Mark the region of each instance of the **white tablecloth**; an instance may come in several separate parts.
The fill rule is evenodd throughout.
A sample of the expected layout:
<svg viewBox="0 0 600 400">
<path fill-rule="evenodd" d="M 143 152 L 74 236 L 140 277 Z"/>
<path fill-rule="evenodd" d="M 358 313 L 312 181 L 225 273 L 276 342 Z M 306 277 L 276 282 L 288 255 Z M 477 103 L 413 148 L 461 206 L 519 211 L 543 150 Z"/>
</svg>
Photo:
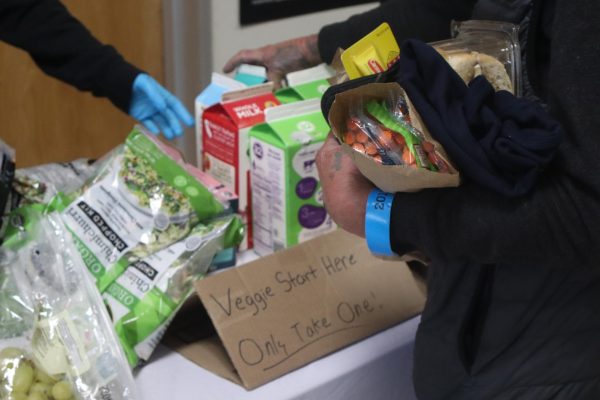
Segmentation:
<svg viewBox="0 0 600 400">
<path fill-rule="evenodd" d="M 143 367 L 136 375 L 136 379 L 142 400 L 292 400 L 394 400 L 416 400 L 412 386 L 412 357 L 414 337 L 419 320 L 417 317 L 389 329 L 311 363 L 282 377 L 251 391 L 247 391 L 243 388 L 222 378 L 202 368 L 164 347 L 158 348 L 150 364 Z"/>
</svg>

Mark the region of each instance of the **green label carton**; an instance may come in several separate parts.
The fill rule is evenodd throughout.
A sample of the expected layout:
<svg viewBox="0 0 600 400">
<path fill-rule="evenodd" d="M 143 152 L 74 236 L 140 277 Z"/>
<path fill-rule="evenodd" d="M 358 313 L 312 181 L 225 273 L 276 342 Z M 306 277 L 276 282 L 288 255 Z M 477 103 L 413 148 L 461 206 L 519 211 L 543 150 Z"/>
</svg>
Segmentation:
<svg viewBox="0 0 600 400">
<path fill-rule="evenodd" d="M 319 64 L 317 66 L 302 70 L 292 72 L 286 75 L 286 79 L 287 87 L 278 90 L 275 94 L 276 98 L 283 104 L 287 104 L 299 101 L 321 98 L 330 85 L 328 79 L 335 75 L 335 70 L 331 67 L 325 64 Z"/>
<path fill-rule="evenodd" d="M 324 93 L 330 86 L 329 82 L 325 79 L 300 84 L 294 87 L 288 87 L 280 89 L 274 93 L 276 97 L 282 104 L 287 104 L 299 101 L 312 99 L 321 98 Z"/>
<path fill-rule="evenodd" d="M 251 173 L 254 237 L 255 251 L 260 255 L 265 255 L 281 249 L 289 247 L 335 229 L 335 225 L 324 208 L 315 160 L 316 155 L 326 138 L 330 128 L 320 112 L 320 99 L 313 99 L 271 108 L 266 111 L 264 123 L 253 127 L 249 133 L 251 154 Z"/>
</svg>

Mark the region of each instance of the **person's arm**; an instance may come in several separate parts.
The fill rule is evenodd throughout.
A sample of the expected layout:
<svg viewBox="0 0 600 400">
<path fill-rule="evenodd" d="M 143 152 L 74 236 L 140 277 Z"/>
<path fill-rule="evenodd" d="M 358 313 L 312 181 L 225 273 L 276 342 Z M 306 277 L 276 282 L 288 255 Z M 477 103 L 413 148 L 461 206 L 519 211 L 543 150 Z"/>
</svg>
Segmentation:
<svg viewBox="0 0 600 400">
<path fill-rule="evenodd" d="M 600 114 L 596 111 L 600 98 L 600 72 L 596 67 L 600 62 L 600 54 L 594 47 L 595 39 L 600 39 L 600 4 L 592 0 L 586 0 L 582 6 L 574 6 L 567 0 L 557 0 L 556 17 L 553 32 L 550 67 L 547 77 L 547 87 L 549 112 L 562 124 L 567 135 L 552 166 L 541 177 L 529 195 L 512 199 L 495 194 L 472 183 L 467 183 L 457 188 L 424 190 L 416 193 L 397 193 L 393 202 L 390 224 L 391 249 L 400 254 L 417 249 L 435 259 L 443 261 L 471 261 L 481 263 L 510 263 L 514 265 L 537 265 L 541 267 L 583 267 L 600 258 L 600 175 L 597 161 L 600 154 Z M 357 216 L 365 215 L 367 190 L 364 185 L 364 178 L 355 174 L 351 168 L 335 168 L 332 155 L 341 150 L 331 140 L 324 147 L 318 159 L 325 203 L 335 222 L 355 234 L 364 235 L 364 223 L 356 222 Z M 361 188 L 353 194 L 344 187 Z M 591 39 L 586 41 L 578 39 L 584 34 Z M 344 177 L 353 177 L 351 184 L 344 181 Z"/>
<path fill-rule="evenodd" d="M 330 63 L 338 48 L 345 49 L 373 30 L 383 22 L 387 22 L 399 43 L 408 38 L 417 38 L 426 42 L 430 42 L 450 38 L 450 24 L 452 20 L 465 20 L 469 18 L 476 0 L 391 0 L 374 9 L 351 17 L 345 21 L 325 26 L 320 31 L 318 37 L 318 46 L 320 58 L 325 62 Z"/>
<path fill-rule="evenodd" d="M 129 111 L 133 81 L 141 71 L 124 60 L 113 47 L 100 43 L 78 20 L 74 18 L 60 2 L 55 0 L 3 0 L 0 4 L 0 40 L 27 51 L 35 62 L 45 73 L 68 83 L 81 90 L 90 91 L 96 96 L 107 97 L 119 108 L 125 112 Z"/>
<path fill-rule="evenodd" d="M 223 71 L 227 73 L 231 72 L 241 64 L 261 65 L 267 68 L 267 79 L 275 84 L 275 87 L 278 88 L 285 75 L 290 72 L 307 68 L 314 66 L 322 62 L 318 52 L 317 44 L 318 40 L 317 35 L 313 34 L 288 40 L 254 49 L 242 49 L 224 64 Z"/>
<path fill-rule="evenodd" d="M 38 66 L 47 74 L 74 86 L 80 90 L 92 92 L 95 96 L 106 97 L 117 107 L 141 122 L 151 131 L 157 135 L 161 130 L 165 136 L 170 139 L 183 133 L 180 120 L 190 127 L 193 123 L 193 118 L 178 99 L 151 77 L 125 60 L 113 47 L 100 43 L 58 0 L 1 0 L 0 5 L 0 40 L 27 51 Z"/>
<path fill-rule="evenodd" d="M 399 43 L 407 37 L 415 37 L 425 41 L 432 41 L 448 38 L 450 34 L 450 23 L 452 19 L 461 20 L 469 18 L 475 0 L 389 0 L 375 9 L 351 17 L 345 21 L 325 26 L 316 34 L 301 37 L 253 49 L 242 50 L 233 56 L 223 67 L 224 72 L 230 72 L 243 63 L 267 66 L 268 78 L 277 85 L 287 73 L 316 65 L 322 62 L 330 63 L 338 48 L 346 48 L 370 32 L 383 22 L 388 22 Z"/>
</svg>

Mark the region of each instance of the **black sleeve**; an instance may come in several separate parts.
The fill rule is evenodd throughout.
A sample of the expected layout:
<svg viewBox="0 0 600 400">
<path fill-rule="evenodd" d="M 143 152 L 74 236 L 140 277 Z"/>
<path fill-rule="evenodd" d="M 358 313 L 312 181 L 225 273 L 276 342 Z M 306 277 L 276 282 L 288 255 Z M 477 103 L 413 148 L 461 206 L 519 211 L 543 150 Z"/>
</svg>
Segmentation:
<svg viewBox="0 0 600 400">
<path fill-rule="evenodd" d="M 0 5 L 0 40 L 20 48 L 28 52 L 39 67 L 46 73 L 85 91 L 90 91 L 96 96 L 108 97 L 116 106 L 128 113 L 133 81 L 141 71 L 127 62 L 112 46 L 104 45 L 94 38 L 88 30 L 57 0 L 1 0 Z"/>
<path fill-rule="evenodd" d="M 398 254 L 416 248 L 439 260 L 489 263 L 534 264 L 551 267 L 569 267 L 589 265 L 600 260 L 600 174 L 597 161 L 600 154 L 600 114 L 597 108 L 600 101 L 600 54 L 596 48 L 600 35 L 600 3 L 596 0 L 584 0 L 576 3 L 569 0 L 557 0 L 553 27 L 546 89 L 549 111 L 564 127 L 567 137 L 560 147 L 558 157 L 550 169 L 545 172 L 531 194 L 523 198 L 507 199 L 472 184 L 450 189 L 427 190 L 412 194 L 396 194 L 392 209 L 391 234 L 392 247 Z M 590 40 L 581 40 L 585 36 Z"/>
<path fill-rule="evenodd" d="M 330 63 L 338 48 L 345 49 L 373 30 L 383 22 L 387 22 L 399 43 L 406 38 L 417 38 L 427 42 L 435 41 L 450 38 L 450 20 L 464 20 L 470 17 L 475 0 L 389 0 L 378 7 L 364 13 L 352 16 L 348 20 L 323 27 L 319 33 L 318 47 L 321 58 L 324 62 Z"/>
</svg>

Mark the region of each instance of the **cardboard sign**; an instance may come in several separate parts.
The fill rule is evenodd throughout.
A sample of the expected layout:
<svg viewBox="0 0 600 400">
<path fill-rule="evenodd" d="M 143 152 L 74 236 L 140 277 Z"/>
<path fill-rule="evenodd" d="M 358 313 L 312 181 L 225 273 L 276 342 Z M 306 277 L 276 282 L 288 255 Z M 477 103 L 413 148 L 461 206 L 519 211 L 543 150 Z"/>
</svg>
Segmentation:
<svg viewBox="0 0 600 400">
<path fill-rule="evenodd" d="M 237 268 L 208 277 L 197 283 L 197 292 L 217 331 L 220 341 L 213 337 L 195 342 L 181 337 L 174 347 L 184 356 L 226 378 L 252 389 L 325 355 L 405 320 L 419 313 L 424 305 L 425 297 L 422 288 L 404 263 L 388 261 L 373 257 L 369 252 L 363 239 L 339 230 Z"/>
</svg>

